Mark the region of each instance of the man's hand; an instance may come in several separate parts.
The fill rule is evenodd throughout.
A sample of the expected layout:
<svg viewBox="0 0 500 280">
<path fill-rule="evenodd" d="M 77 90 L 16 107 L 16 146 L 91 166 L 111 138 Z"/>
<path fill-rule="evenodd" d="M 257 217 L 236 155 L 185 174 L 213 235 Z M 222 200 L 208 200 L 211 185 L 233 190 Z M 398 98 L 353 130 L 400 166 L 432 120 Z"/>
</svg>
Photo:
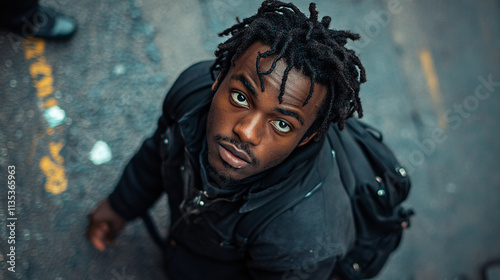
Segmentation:
<svg viewBox="0 0 500 280">
<path fill-rule="evenodd" d="M 100 203 L 98 207 L 88 216 L 89 220 L 89 225 L 87 231 L 87 237 L 94 247 L 100 251 L 105 251 L 107 245 L 111 245 L 114 244 L 117 237 L 120 233 L 125 224 L 125 220 L 114 211 L 111 207 L 107 199 Z"/>
</svg>

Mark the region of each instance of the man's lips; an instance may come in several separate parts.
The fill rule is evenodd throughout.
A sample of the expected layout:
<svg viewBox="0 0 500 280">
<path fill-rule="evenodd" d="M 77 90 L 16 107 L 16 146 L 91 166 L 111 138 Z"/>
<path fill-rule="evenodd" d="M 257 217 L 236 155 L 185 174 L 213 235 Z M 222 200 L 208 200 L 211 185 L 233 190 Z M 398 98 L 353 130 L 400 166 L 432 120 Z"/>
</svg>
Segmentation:
<svg viewBox="0 0 500 280">
<path fill-rule="evenodd" d="M 231 144 L 221 143 L 219 143 L 219 153 L 222 159 L 228 164 L 234 168 L 238 169 L 241 168 L 248 166 L 252 161 L 250 157 L 247 153 Z"/>
</svg>

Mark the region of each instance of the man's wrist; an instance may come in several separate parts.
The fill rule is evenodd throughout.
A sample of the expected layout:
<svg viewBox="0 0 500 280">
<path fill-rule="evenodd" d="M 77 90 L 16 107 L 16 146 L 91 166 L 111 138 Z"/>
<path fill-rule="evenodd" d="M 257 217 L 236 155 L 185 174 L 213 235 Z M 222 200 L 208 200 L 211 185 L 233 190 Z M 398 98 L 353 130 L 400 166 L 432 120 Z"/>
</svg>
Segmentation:
<svg viewBox="0 0 500 280">
<path fill-rule="evenodd" d="M 108 197 L 107 199 L 112 210 L 126 221 L 130 221 L 139 216 L 138 214 L 134 212 L 134 208 L 128 205 L 127 204 L 119 192 L 115 189 Z"/>
</svg>

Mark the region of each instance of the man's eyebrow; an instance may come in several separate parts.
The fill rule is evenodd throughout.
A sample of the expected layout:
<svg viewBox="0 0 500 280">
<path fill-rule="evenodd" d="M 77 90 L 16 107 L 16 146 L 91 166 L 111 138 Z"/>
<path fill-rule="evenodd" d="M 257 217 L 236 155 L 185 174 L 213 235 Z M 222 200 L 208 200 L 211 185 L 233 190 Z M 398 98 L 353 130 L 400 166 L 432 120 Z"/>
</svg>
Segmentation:
<svg viewBox="0 0 500 280">
<path fill-rule="evenodd" d="M 283 115 L 290 116 L 295 118 L 302 124 L 300 125 L 304 125 L 304 120 L 302 116 L 301 116 L 297 113 L 293 111 L 281 108 L 275 108 L 275 111 Z"/>
<path fill-rule="evenodd" d="M 290 116 L 298 120 L 301 124 L 302 125 L 304 125 L 304 119 L 302 116 L 297 113 L 293 111 L 281 108 L 275 108 L 275 111 L 283 115 Z M 231 79 L 237 80 L 243 83 L 244 86 L 250 91 L 253 96 L 257 96 L 257 93 L 254 88 L 243 75 L 239 74 L 240 75 L 235 75 L 231 76 Z"/>
<path fill-rule="evenodd" d="M 235 75 L 231 76 L 231 79 L 237 80 L 243 83 L 244 86 L 250 91 L 252 95 L 256 97 L 257 95 L 257 94 L 254 88 L 243 75 L 239 74 L 241 75 Z"/>
</svg>

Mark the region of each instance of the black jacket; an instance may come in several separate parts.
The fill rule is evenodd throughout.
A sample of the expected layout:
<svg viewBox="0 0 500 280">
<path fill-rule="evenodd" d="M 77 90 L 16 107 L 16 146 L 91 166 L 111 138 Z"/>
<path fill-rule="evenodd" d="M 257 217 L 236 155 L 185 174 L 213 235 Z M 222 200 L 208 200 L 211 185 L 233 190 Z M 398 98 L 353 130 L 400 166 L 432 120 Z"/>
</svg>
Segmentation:
<svg viewBox="0 0 500 280">
<path fill-rule="evenodd" d="M 296 150 L 279 166 L 255 176 L 236 189 L 219 189 L 207 182 L 203 160 L 206 118 L 212 97 L 209 67 L 212 62 L 202 62 L 192 66 L 182 73 L 169 92 L 163 106 L 163 114 L 159 121 L 157 130 L 152 137 L 146 140 L 127 166 L 122 177 L 113 193 L 109 197 L 111 205 L 119 214 L 128 220 L 144 214 L 164 191 L 168 194 L 172 222 L 169 240 L 167 244 L 166 267 L 171 279 L 218 279 L 327 279 L 334 267 L 336 260 L 347 252 L 354 242 L 355 232 L 349 198 L 341 184 L 333 147 L 326 141 L 311 142 Z M 304 196 L 298 203 L 249 236 L 241 236 L 238 230 L 241 224 L 253 219 L 244 219 L 269 203 L 295 196 Z"/>
</svg>

